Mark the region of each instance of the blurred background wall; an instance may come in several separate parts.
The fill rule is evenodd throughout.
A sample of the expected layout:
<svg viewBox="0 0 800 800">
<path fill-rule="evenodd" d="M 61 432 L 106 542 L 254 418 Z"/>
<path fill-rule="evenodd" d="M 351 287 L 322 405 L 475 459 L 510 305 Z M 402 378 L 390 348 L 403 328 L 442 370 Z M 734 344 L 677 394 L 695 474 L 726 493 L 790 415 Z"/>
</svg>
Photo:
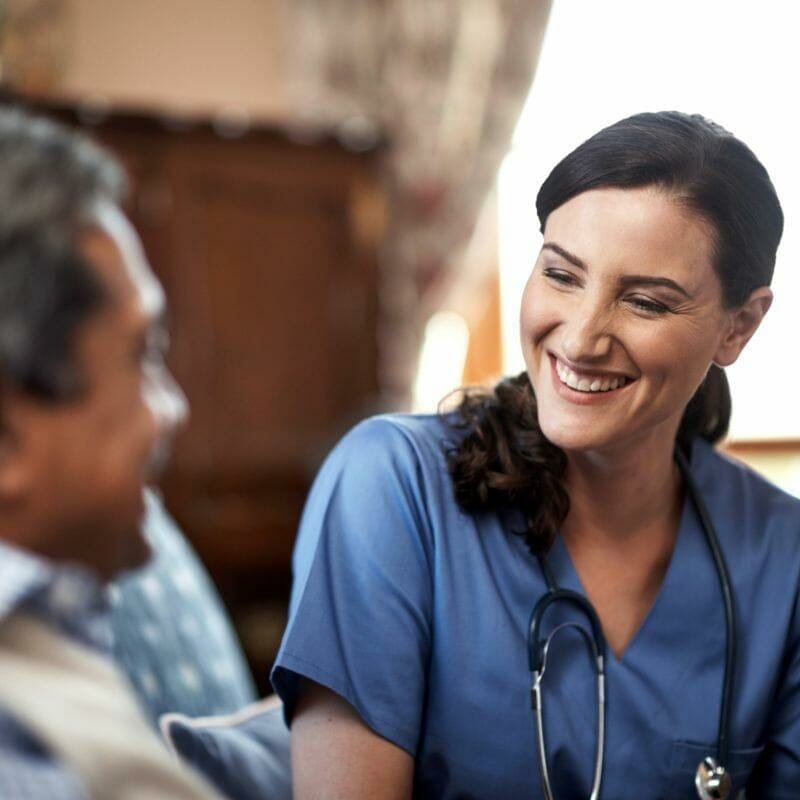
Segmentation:
<svg viewBox="0 0 800 800">
<path fill-rule="evenodd" d="M 40 2 L 13 0 L 5 3 L 7 25 L 15 29 L 14 42 L 4 50 L 13 63 L 5 70 L 28 90 L 79 99 L 92 98 L 124 105 L 175 112 L 215 112 L 222 108 L 244 109 L 260 118 L 280 118 L 286 103 L 279 77 L 281 7 L 273 0 L 108 0 L 71 0 Z"/>
</svg>

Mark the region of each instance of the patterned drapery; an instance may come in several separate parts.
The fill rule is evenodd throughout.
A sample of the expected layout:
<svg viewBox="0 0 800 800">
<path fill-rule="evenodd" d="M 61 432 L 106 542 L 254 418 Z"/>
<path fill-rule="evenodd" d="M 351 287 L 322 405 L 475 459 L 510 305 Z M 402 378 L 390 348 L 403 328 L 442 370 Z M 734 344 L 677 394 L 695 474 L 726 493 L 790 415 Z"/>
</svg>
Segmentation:
<svg viewBox="0 0 800 800">
<path fill-rule="evenodd" d="M 380 335 L 383 392 L 389 405 L 402 407 L 407 403 L 421 331 L 461 264 L 483 204 L 490 191 L 532 80 L 552 0 L 286 0 L 283 8 L 286 76 L 290 109 L 298 126 L 335 125 L 354 148 L 380 134 L 389 140 L 387 171 L 390 195 L 390 209 L 384 261 L 382 312 L 384 327 Z"/>
</svg>

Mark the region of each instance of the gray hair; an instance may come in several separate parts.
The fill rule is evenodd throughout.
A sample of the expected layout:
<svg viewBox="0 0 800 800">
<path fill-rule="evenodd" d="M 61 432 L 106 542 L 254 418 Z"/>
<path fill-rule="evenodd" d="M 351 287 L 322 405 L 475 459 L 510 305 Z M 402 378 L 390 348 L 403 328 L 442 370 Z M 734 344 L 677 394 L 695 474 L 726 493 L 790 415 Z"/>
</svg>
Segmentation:
<svg viewBox="0 0 800 800">
<path fill-rule="evenodd" d="M 77 249 L 77 234 L 90 220 L 92 207 L 100 200 L 120 201 L 125 191 L 125 176 L 115 160 L 83 136 L 53 122 L 16 109 L 0 108 L 0 388 L 10 385 L 46 400 L 66 400 L 81 390 L 80 372 L 74 362 L 74 341 L 79 325 L 102 305 L 106 297 L 102 283 Z"/>
</svg>

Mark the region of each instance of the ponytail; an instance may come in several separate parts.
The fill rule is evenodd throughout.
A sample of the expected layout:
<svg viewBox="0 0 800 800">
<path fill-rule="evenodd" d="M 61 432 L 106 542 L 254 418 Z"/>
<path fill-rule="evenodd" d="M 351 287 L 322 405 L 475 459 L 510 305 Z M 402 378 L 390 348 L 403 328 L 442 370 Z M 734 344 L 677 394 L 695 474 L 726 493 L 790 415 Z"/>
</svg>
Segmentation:
<svg viewBox="0 0 800 800">
<path fill-rule="evenodd" d="M 677 440 L 682 447 L 688 448 L 694 438 L 699 437 L 713 444 L 723 438 L 728 431 L 732 407 L 730 391 L 727 377 L 723 369 L 712 363 L 705 378 L 687 405 L 678 430 Z"/>
</svg>

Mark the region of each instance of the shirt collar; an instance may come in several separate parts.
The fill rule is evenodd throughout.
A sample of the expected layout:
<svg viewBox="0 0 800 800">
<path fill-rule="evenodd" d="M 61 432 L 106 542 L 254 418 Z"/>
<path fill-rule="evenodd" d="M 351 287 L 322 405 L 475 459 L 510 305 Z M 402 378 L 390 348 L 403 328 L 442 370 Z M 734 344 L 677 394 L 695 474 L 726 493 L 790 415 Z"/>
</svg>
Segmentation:
<svg viewBox="0 0 800 800">
<path fill-rule="evenodd" d="M 109 608 L 106 588 L 90 570 L 78 564 L 60 564 L 0 540 L 0 621 L 23 608 L 57 627 L 69 635 L 102 650 L 110 648 Z"/>
</svg>

